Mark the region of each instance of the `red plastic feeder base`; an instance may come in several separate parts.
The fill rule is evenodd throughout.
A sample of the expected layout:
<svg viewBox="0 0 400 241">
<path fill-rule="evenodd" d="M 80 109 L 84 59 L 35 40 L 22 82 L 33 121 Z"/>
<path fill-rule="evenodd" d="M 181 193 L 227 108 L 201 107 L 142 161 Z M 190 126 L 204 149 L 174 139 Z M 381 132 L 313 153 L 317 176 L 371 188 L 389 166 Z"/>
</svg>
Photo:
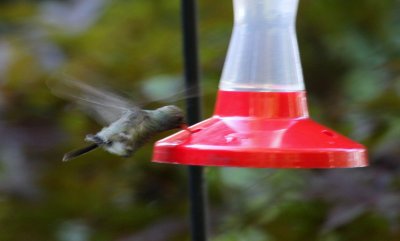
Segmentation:
<svg viewBox="0 0 400 241">
<path fill-rule="evenodd" d="M 363 146 L 315 122 L 308 118 L 305 92 L 255 92 L 219 91 L 216 108 L 214 116 L 208 119 L 190 127 L 190 131 L 184 130 L 159 141 L 155 145 L 153 156 L 153 162 L 157 162 L 190 165 L 270 168 L 337 168 L 360 167 L 367 165 L 366 151 Z"/>
</svg>

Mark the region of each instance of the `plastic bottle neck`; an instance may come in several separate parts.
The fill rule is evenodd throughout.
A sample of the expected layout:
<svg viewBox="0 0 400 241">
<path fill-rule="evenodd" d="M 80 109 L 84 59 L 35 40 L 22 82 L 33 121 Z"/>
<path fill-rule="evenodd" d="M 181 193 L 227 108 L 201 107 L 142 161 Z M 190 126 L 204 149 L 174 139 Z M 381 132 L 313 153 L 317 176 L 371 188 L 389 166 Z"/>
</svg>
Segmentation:
<svg viewBox="0 0 400 241">
<path fill-rule="evenodd" d="M 298 2 L 298 0 L 234 0 L 234 19 L 236 25 L 245 24 L 264 23 L 269 24 L 285 25 L 287 26 L 294 25 Z"/>
</svg>

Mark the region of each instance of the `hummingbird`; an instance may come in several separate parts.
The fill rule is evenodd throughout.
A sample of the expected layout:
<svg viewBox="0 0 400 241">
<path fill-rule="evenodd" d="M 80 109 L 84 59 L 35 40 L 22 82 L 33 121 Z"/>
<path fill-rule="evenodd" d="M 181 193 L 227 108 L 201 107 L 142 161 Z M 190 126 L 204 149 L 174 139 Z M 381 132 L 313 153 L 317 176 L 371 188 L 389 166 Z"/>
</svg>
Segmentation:
<svg viewBox="0 0 400 241">
<path fill-rule="evenodd" d="M 55 83 L 50 82 L 49 87 L 55 94 L 76 101 L 101 123 L 105 125 L 98 133 L 86 135 L 85 141 L 91 143 L 88 146 L 66 153 L 62 160 L 68 161 L 100 147 L 110 153 L 124 157 L 128 157 L 132 155 L 152 137 L 159 133 L 169 130 L 181 128 L 188 130 L 185 122 L 183 110 L 174 105 L 167 105 L 154 110 L 146 110 L 142 109 L 127 99 L 110 91 L 101 88 L 97 88 L 82 82 L 70 79 L 64 79 Z"/>
</svg>

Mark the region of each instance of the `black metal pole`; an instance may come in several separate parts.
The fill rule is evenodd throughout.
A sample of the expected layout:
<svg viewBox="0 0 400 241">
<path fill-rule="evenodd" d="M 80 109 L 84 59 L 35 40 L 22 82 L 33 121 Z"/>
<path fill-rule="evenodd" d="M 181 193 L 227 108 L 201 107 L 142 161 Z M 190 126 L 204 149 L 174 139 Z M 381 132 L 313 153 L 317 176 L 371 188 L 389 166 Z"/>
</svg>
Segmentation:
<svg viewBox="0 0 400 241">
<path fill-rule="evenodd" d="M 197 11 L 196 0 L 181 0 L 182 21 L 183 35 L 184 68 L 185 83 L 187 91 L 186 107 L 187 119 L 189 125 L 199 122 L 201 118 L 200 93 L 199 80 L 200 75 L 199 70 L 198 55 L 197 32 Z M 203 167 L 199 166 L 188 166 L 189 176 L 189 188 L 190 208 L 191 230 L 192 241 L 207 241 L 206 213 L 206 190 L 204 182 L 204 176 Z"/>
</svg>

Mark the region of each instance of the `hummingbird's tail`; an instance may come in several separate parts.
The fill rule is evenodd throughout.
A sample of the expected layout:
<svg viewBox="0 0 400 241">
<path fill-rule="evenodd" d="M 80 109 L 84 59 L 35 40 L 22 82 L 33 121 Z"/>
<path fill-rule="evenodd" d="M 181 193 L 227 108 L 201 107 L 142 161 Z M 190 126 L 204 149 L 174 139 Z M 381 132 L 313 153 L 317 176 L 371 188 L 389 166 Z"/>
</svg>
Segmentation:
<svg viewBox="0 0 400 241">
<path fill-rule="evenodd" d="M 95 143 L 93 144 L 92 144 L 83 148 L 66 153 L 63 157 L 62 161 L 64 161 L 65 162 L 77 157 L 93 150 L 99 147 L 99 145 Z"/>
</svg>

